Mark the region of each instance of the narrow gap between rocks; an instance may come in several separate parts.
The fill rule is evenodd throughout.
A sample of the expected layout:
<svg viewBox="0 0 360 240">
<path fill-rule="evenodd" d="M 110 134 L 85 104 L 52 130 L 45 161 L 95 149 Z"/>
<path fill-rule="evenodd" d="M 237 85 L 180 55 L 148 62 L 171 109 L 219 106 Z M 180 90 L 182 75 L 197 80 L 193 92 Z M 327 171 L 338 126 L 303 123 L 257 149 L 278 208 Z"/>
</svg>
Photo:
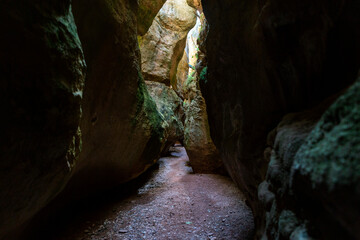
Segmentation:
<svg viewBox="0 0 360 240">
<path fill-rule="evenodd" d="M 53 239 L 57 240 L 78 239 L 90 240 L 137 239 L 211 239 L 249 239 L 253 238 L 254 224 L 251 210 L 245 203 L 245 198 L 241 192 L 226 174 L 223 163 L 210 135 L 205 102 L 200 89 L 200 81 L 206 81 L 207 68 L 205 43 L 209 29 L 200 1 L 194 1 L 190 7 L 187 0 L 167 0 L 148 30 L 144 35 L 137 37 L 141 54 L 141 70 L 148 93 L 145 97 L 154 103 L 161 120 L 161 125 L 165 133 L 164 150 L 156 165 L 138 178 L 115 189 L 98 194 L 70 206 L 60 214 L 54 214 L 44 222 L 39 220 L 36 227 L 33 227 L 28 239 Z"/>
<path fill-rule="evenodd" d="M 161 158 L 155 166 L 139 178 L 110 192 L 106 192 L 85 200 L 81 201 L 59 214 L 40 224 L 36 230 L 27 239 L 43 239 L 66 240 L 81 239 L 92 240 L 145 239 L 251 239 L 253 234 L 253 219 L 251 211 L 246 205 L 244 196 L 228 177 L 215 174 L 193 174 L 191 167 L 187 166 L 188 157 L 184 148 L 181 144 L 175 144 L 170 150 L 170 156 Z"/>
</svg>

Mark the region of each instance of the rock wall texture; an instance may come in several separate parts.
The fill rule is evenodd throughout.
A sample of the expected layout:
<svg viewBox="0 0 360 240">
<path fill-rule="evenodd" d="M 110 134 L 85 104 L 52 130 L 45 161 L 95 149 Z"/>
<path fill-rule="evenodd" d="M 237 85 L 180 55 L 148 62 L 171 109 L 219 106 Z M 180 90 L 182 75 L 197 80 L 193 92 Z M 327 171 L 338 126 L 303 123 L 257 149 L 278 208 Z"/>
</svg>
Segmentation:
<svg viewBox="0 0 360 240">
<path fill-rule="evenodd" d="M 351 238 L 360 239 L 359 221 L 360 183 L 360 100 L 359 92 L 360 88 L 360 77 L 357 82 L 328 109 L 295 155 L 293 167 L 291 173 L 291 186 L 298 195 L 300 201 L 308 205 L 306 210 L 311 209 L 317 209 L 318 214 L 309 215 L 313 218 L 317 219 L 319 212 L 321 217 L 320 221 L 316 221 L 319 231 L 314 233 L 316 237 L 320 236 L 324 239 L 328 239 Z M 329 226 L 336 226 L 333 231 L 328 231 Z"/>
<path fill-rule="evenodd" d="M 359 109 L 360 103 L 358 94 L 360 83 L 359 79 L 345 94 L 338 98 L 330 108 L 325 110 L 334 99 L 328 100 L 314 109 L 305 112 L 286 115 L 274 132 L 270 134 L 269 140 L 276 136 L 269 166 L 266 179 L 259 187 L 259 198 L 264 204 L 266 211 L 266 224 L 263 239 L 299 239 L 301 236 L 306 239 L 359 239 L 360 235 L 358 230 L 359 194 L 357 190 L 360 182 L 359 167 L 360 163 L 359 152 Z"/>
<path fill-rule="evenodd" d="M 152 25 L 149 30 L 140 40 L 140 44 L 142 60 L 142 71 L 145 79 L 149 81 L 155 81 L 164 83 L 169 86 L 170 84 L 170 80 L 175 78 L 178 64 L 182 56 L 186 41 L 186 37 L 189 30 L 195 25 L 196 21 L 195 9 L 188 6 L 186 0 L 167 0 L 155 18 Z"/>
<path fill-rule="evenodd" d="M 218 0 L 203 1 L 204 11 L 210 25 L 210 31 L 207 39 L 208 59 L 208 73 L 201 87 L 207 103 L 212 137 L 221 154 L 229 173 L 246 195 L 255 215 L 258 228 L 258 237 L 262 237 L 263 206 L 259 204 L 257 191 L 259 183 L 265 178 L 269 158 L 264 156 L 264 150 L 267 146 L 267 135 L 279 122 L 286 113 L 302 111 L 313 106 L 354 82 L 360 65 L 360 31 L 358 27 L 360 19 L 358 13 L 360 5 L 358 1 L 288 1 L 278 0 L 256 1 L 230 1 L 226 4 Z M 350 230 L 345 230 L 344 224 L 328 230 L 329 235 L 337 230 L 342 229 L 350 234 Z M 318 199 L 330 198 L 330 193 L 322 190 Z M 311 191 L 312 178 L 306 178 L 309 180 L 306 191 Z M 347 157 L 343 160 L 350 164 L 351 158 Z M 281 219 L 285 219 L 289 212 L 285 212 Z M 324 168 L 324 172 L 331 171 L 330 168 Z M 353 204 L 350 208 L 357 211 Z M 287 200 L 284 204 L 292 204 Z M 342 219 L 346 214 L 342 213 Z"/>
<path fill-rule="evenodd" d="M 163 150 L 164 154 L 168 153 L 169 147 L 174 145 L 178 141 L 183 142 L 184 136 L 184 126 L 183 124 L 185 116 L 182 99 L 177 95 L 175 91 L 171 88 L 162 83 L 156 82 L 146 81 L 146 85 L 150 95 L 154 101 L 156 105 L 157 109 L 160 114 L 162 121 L 162 127 L 164 130 L 164 134 L 163 138 L 165 142 L 165 146 Z"/>
<path fill-rule="evenodd" d="M 136 4 L 128 1 L 92 1 L 91 5 L 84 8 L 88 1 L 77 0 L 73 2 L 73 10 L 88 67 L 83 104 L 83 115 L 81 123 L 83 146 L 76 172 L 67 189 L 73 196 L 77 195 L 82 196 L 86 193 L 106 189 L 137 177 L 156 161 L 163 146 L 163 138 L 164 130 L 161 125 L 161 118 L 152 99 L 149 95 L 141 75 L 140 64 L 140 56 L 137 43 L 136 20 Z"/>
<path fill-rule="evenodd" d="M 76 164 L 81 146 L 79 124 L 81 113 L 81 100 L 85 74 L 85 64 L 81 47 L 73 17 L 69 1 L 21 1 L 6 1 L 0 1 L 0 25 L 3 32 L 0 37 L 0 104 L 2 113 L 0 135 L 0 239 L 14 239 L 8 235 L 29 219 L 38 211 L 51 201 L 64 187 L 71 175 Z"/>
<path fill-rule="evenodd" d="M 201 76 L 203 76 L 206 71 L 204 64 L 206 64 L 205 53 L 200 50 L 200 46 L 204 44 L 207 35 L 202 33 L 207 31 L 206 20 L 204 14 L 201 14 L 197 19 L 196 25 L 192 28 L 188 34 L 185 48 L 182 59 L 179 64 L 174 88 L 184 100 L 185 115 L 186 117 L 184 125 L 185 130 L 184 137 L 184 144 L 192 167 L 195 172 L 202 173 L 206 173 L 223 172 L 223 164 L 219 154 L 211 138 L 206 108 L 206 104 L 201 92 L 199 83 Z"/>
<path fill-rule="evenodd" d="M 23 225 L 57 196 L 55 202 L 69 201 L 97 191 L 107 189 L 134 178 L 143 172 L 156 161 L 165 145 L 165 130 L 162 125 L 162 118 L 148 92 L 141 75 L 140 62 L 140 53 L 137 42 L 137 23 L 136 19 L 137 3 L 132 1 L 93 1 L 89 2 L 80 0 L 70 1 L 5 1 L 0 2 L 1 24 L 5 34 L 0 35 L 1 106 L 4 115 L 1 120 L 0 165 L 0 239 L 16 239 L 14 232 L 20 233 Z"/>
<path fill-rule="evenodd" d="M 138 34 L 142 36 L 146 33 L 152 24 L 153 20 L 166 1 L 167 0 L 138 0 L 137 21 L 137 26 Z"/>
<path fill-rule="evenodd" d="M 298 113 L 287 114 L 281 121 L 277 127 L 269 133 L 267 142 L 268 146 L 265 151 L 265 157 L 269 164 L 267 172 L 266 181 L 260 184 L 258 191 L 259 200 L 260 200 L 265 209 L 264 222 L 265 231 L 263 235 L 263 239 L 279 239 L 277 238 L 287 239 L 291 236 L 297 227 L 301 227 L 301 232 L 308 235 L 306 225 L 310 224 L 305 220 L 300 220 L 296 215 L 300 209 L 305 209 L 305 204 L 298 199 L 302 193 L 295 191 L 292 186 L 292 173 L 294 158 L 299 149 L 315 126 L 324 112 L 334 100 L 334 97 L 328 99 L 318 106 L 310 110 Z M 314 215 L 320 214 L 314 211 Z M 326 225 L 323 220 L 322 224 Z"/>
</svg>

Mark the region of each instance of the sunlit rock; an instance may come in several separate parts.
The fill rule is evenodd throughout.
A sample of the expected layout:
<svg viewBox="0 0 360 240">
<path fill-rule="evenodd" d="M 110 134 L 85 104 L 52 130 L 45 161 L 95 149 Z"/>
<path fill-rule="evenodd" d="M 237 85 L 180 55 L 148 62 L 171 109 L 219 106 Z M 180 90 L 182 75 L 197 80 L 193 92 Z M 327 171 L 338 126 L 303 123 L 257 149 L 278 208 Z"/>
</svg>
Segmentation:
<svg viewBox="0 0 360 240">
<path fill-rule="evenodd" d="M 175 85 L 177 93 L 184 98 L 184 105 L 186 117 L 184 127 L 185 131 L 184 138 L 184 145 L 188 153 L 191 164 L 195 172 L 221 172 L 222 162 L 216 148 L 211 139 L 205 101 L 200 90 L 199 82 L 201 75 L 200 73 L 203 72 L 202 76 L 206 78 L 206 68 L 198 69 L 197 68 L 198 63 L 205 61 L 205 55 L 199 50 L 199 45 L 206 41 L 206 35 L 200 35 L 205 26 L 206 22 L 204 14 L 198 12 L 197 23 L 188 34 L 185 50 L 182 58 L 179 64 Z"/>
<path fill-rule="evenodd" d="M 142 60 L 142 70 L 145 80 L 161 82 L 170 85 L 170 80 L 176 76 L 176 71 L 178 63 L 181 59 L 186 40 L 186 36 L 189 30 L 195 25 L 196 21 L 195 9 L 191 8 L 187 3 L 186 0 L 168 0 L 161 9 L 149 30 L 140 40 L 140 45 Z"/>
</svg>

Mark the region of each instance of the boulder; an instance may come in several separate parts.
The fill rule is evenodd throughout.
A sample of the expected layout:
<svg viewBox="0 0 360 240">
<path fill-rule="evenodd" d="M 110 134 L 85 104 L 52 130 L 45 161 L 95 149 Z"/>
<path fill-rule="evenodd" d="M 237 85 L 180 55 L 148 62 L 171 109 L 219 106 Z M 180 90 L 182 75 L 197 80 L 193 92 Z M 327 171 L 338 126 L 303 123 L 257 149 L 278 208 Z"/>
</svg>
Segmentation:
<svg viewBox="0 0 360 240">
<path fill-rule="evenodd" d="M 185 107 L 186 113 L 185 111 L 186 118 L 184 126 L 185 130 L 184 137 L 184 145 L 186 149 L 187 153 L 189 157 L 190 164 L 196 173 L 222 173 L 223 164 L 219 154 L 211 138 L 206 109 L 206 104 L 204 99 L 199 91 L 195 97 L 188 102 L 187 101 Z"/>
</svg>

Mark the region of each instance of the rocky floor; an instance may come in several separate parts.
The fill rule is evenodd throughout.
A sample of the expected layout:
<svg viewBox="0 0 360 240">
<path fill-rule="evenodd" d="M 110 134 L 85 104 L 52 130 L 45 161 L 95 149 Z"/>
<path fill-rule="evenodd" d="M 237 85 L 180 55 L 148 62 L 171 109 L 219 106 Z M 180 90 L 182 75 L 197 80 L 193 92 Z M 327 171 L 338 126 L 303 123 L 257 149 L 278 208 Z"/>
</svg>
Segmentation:
<svg viewBox="0 0 360 240">
<path fill-rule="evenodd" d="M 207 174 L 193 174 L 191 167 L 187 166 L 188 159 L 184 147 L 179 146 L 172 148 L 171 156 L 159 159 L 159 169 L 153 170 L 143 184 L 125 198 L 107 202 L 105 207 L 90 210 L 91 213 L 81 214 L 67 220 L 68 225 L 51 230 L 46 227 L 42 228 L 43 232 L 49 231 L 53 233 L 39 235 L 37 239 L 78 240 L 138 240 L 142 239 L 157 240 L 167 239 L 172 240 L 201 240 L 240 239 L 244 240 L 252 238 L 254 224 L 250 209 L 245 205 L 243 196 L 230 179 L 223 176 Z"/>
</svg>

